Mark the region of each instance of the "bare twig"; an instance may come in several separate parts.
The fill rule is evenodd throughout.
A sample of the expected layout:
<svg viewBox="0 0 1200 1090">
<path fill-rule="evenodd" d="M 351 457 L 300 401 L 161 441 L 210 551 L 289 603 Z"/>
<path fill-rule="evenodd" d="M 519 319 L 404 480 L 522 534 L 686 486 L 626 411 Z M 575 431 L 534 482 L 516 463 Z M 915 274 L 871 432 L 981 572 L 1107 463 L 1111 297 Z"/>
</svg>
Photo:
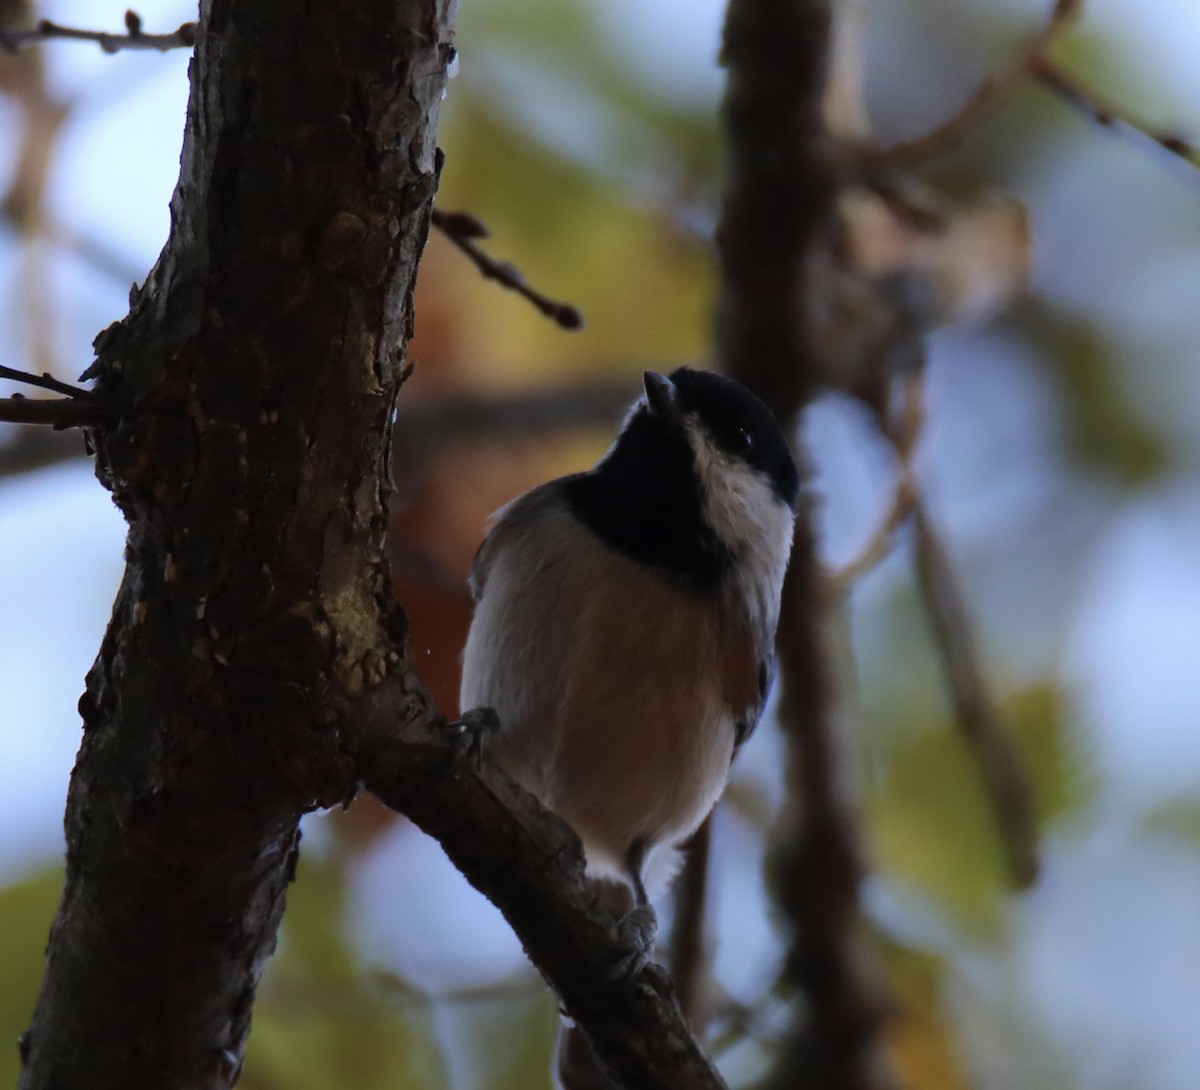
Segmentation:
<svg viewBox="0 0 1200 1090">
<path fill-rule="evenodd" d="M 82 402 L 72 399 L 32 399 L 17 395 L 12 397 L 0 399 L 0 421 L 18 423 L 48 425 L 58 430 L 75 427 L 89 427 L 101 424 L 104 416 L 101 406 L 93 402 Z"/>
<path fill-rule="evenodd" d="M 1020 889 L 1035 882 L 1039 868 L 1033 794 L 1020 758 L 996 712 L 983 675 L 968 612 L 943 545 L 919 497 L 913 505 L 914 547 L 919 589 L 947 679 L 959 729 L 976 758 L 996 814 L 1013 878 Z"/>
<path fill-rule="evenodd" d="M 1166 153 L 1173 164 L 1183 164 L 1190 168 L 1192 182 L 1200 179 L 1200 154 L 1195 144 L 1176 133 L 1158 131 L 1122 115 L 1113 107 L 1097 100 L 1094 94 L 1044 56 L 1039 56 L 1032 62 L 1031 73 L 1040 83 L 1089 120 L 1108 131 L 1155 153 Z"/>
<path fill-rule="evenodd" d="M 40 376 L 0 365 L 0 379 L 5 379 L 44 389 L 65 395 L 73 400 L 100 403 L 102 398 L 94 392 L 62 382 L 45 372 Z"/>
<path fill-rule="evenodd" d="M 888 432 L 897 460 L 897 478 L 891 502 L 883 517 L 859 552 L 841 568 L 829 574 L 828 579 L 831 596 L 835 599 L 844 597 L 861 577 L 881 563 L 891 551 L 896 533 L 907 521 L 919 496 L 911 465 L 923 423 L 923 407 L 921 395 L 921 380 L 919 376 L 908 376 L 903 381 L 904 400 L 898 425 Z"/>
<path fill-rule="evenodd" d="M 957 112 L 923 135 L 884 147 L 867 148 L 862 151 L 862 162 L 869 168 L 908 169 L 955 147 L 976 128 L 981 121 L 1001 104 L 1028 78 L 1051 44 L 1077 18 L 1083 7 L 1083 0 L 1057 0 L 1047 22 L 1016 58 L 984 79 Z"/>
<path fill-rule="evenodd" d="M 87 30 L 61 25 L 45 19 L 39 21 L 34 27 L 26 29 L 0 29 L 0 49 L 11 53 L 31 45 L 57 39 L 88 41 L 99 45 L 104 52 L 109 53 L 131 50 L 152 50 L 162 52 L 180 48 L 193 48 L 195 44 L 197 23 L 185 22 L 173 31 L 162 34 L 147 34 L 142 31 L 142 18 L 130 9 L 125 15 L 126 34 Z"/>
<path fill-rule="evenodd" d="M 675 887 L 675 909 L 670 952 L 670 968 L 681 1007 L 689 1023 L 702 1035 L 707 1021 L 706 996 L 709 973 L 709 952 L 706 939 L 707 897 L 712 818 L 711 814 L 688 843 L 684 868 Z"/>
<path fill-rule="evenodd" d="M 431 222 L 456 246 L 471 259 L 482 275 L 521 295 L 562 328 L 569 330 L 581 330 L 584 326 L 584 319 L 580 310 L 572 304 L 555 301 L 530 286 L 521 271 L 512 264 L 495 260 L 477 245 L 476 239 L 488 237 L 489 232 L 484 224 L 469 213 L 445 211 L 434 207 Z"/>
</svg>

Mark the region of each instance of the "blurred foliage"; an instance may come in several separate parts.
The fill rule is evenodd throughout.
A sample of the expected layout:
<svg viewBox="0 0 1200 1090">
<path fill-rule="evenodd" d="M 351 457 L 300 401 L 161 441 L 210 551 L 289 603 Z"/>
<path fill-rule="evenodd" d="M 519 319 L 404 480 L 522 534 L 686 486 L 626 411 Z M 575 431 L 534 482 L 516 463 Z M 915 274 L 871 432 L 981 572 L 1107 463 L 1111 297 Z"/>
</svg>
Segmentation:
<svg viewBox="0 0 1200 1090">
<path fill-rule="evenodd" d="M 270 961 L 259 990 L 241 1086 L 261 1090 L 325 1090 L 332 1085 L 350 1090 L 431 1090 L 464 1084 L 484 1090 L 511 1090 L 549 1085 L 548 1063 L 558 1019 L 555 1001 L 540 987 L 500 985 L 441 996 L 424 994 L 401 978 L 363 962 L 347 945 L 343 915 L 346 875 L 341 865 L 318 861 L 311 852 L 302 858 L 295 883 L 291 886 L 278 951 Z M 372 833 L 362 825 L 342 831 L 342 849 L 350 847 L 351 839 Z"/>
<path fill-rule="evenodd" d="M 523 270 L 531 281 L 582 308 L 588 325 L 581 335 L 562 336 L 531 308 L 480 279 L 456 255 L 453 267 L 431 246 L 435 266 L 422 265 L 421 296 L 415 356 L 435 359 L 438 370 L 468 374 L 476 384 L 623 369 L 632 375 L 640 365 L 704 361 L 708 357 L 715 270 L 709 245 L 682 220 L 697 185 L 702 187 L 712 217 L 718 124 L 712 109 L 665 102 L 642 85 L 614 51 L 594 47 L 602 41 L 594 5 L 576 0 L 549 5 L 528 0 L 518 4 L 481 4 L 459 14 L 463 72 L 451 82 L 438 135 L 447 157 L 438 198 L 443 207 L 468 207 L 491 227 L 490 249 Z M 564 154 L 534 115 L 563 104 L 580 112 L 573 124 L 596 135 L 585 156 Z"/>
<path fill-rule="evenodd" d="M 1145 418 L 1122 385 L 1126 367 L 1118 335 L 1059 307 L 1051 308 L 1031 301 L 1020 313 L 1021 333 L 1053 368 L 1060 385 L 1062 421 L 1067 452 L 1073 462 L 1092 469 L 1124 487 L 1143 487 L 1153 483 L 1171 468 L 1167 437 L 1157 430 L 1154 421 Z"/>
<path fill-rule="evenodd" d="M 912 884 L 953 915 L 961 929 L 983 935 L 999 935 L 1005 923 L 1010 888 L 1005 856 L 973 757 L 955 726 L 940 717 L 911 718 L 895 735 L 885 763 L 887 769 L 868 795 L 868 811 L 879 867 L 905 884 Z M 1090 790 L 1060 691 L 1045 680 L 1009 694 L 1000 711 L 1013 733 L 1032 780 L 1040 818 L 1045 825 L 1057 815 L 1085 804 Z"/>
<path fill-rule="evenodd" d="M 20 1071 L 16 1042 L 28 1026 L 38 994 L 42 973 L 48 923 L 57 907 L 62 888 L 61 868 L 55 867 L 39 874 L 0 888 L 0 1043 L 0 1085 L 15 1087 Z"/>
<path fill-rule="evenodd" d="M 433 1090 L 449 1085 L 420 1008 L 412 1015 L 372 984 L 347 947 L 341 924 L 345 876 L 341 867 L 319 863 L 306 854 L 299 865 L 296 881 L 289 889 L 278 952 L 271 961 L 260 986 L 241 1085 L 256 1090 L 321 1090 L 336 1085 L 351 1090 L 419 1088 Z"/>
<path fill-rule="evenodd" d="M 904 1016 L 890 1022 L 887 1034 L 903 1084 L 907 1086 L 935 1088 L 939 1090 L 966 1090 L 970 1085 L 949 1026 L 941 1014 L 943 985 L 946 968 L 943 958 L 881 939 L 881 948 L 888 981 L 898 1008 L 904 1012 Z"/>
<path fill-rule="evenodd" d="M 1192 795 L 1174 797 L 1164 800 L 1144 816 L 1143 827 L 1147 832 L 1157 834 L 1164 833 L 1182 840 L 1200 849 L 1200 795 Z"/>
</svg>

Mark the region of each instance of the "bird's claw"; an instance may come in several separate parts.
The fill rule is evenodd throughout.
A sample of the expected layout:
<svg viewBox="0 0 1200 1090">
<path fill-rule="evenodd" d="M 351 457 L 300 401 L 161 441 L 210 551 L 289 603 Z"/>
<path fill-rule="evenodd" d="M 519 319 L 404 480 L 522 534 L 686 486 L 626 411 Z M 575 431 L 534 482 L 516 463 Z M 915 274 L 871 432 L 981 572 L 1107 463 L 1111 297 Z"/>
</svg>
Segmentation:
<svg viewBox="0 0 1200 1090">
<path fill-rule="evenodd" d="M 442 729 L 452 748 L 451 764 L 455 766 L 467 759 L 477 772 L 481 767 L 483 750 L 486 743 L 500 728 L 500 720 L 495 710 L 489 707 L 473 708 L 462 714 L 458 720 L 444 722 Z"/>
<path fill-rule="evenodd" d="M 614 982 L 631 980 L 650 961 L 653 953 L 657 931 L 657 919 L 653 907 L 647 903 L 637 905 L 619 919 L 617 925 L 617 938 L 623 952 L 608 970 L 608 978 Z"/>
</svg>

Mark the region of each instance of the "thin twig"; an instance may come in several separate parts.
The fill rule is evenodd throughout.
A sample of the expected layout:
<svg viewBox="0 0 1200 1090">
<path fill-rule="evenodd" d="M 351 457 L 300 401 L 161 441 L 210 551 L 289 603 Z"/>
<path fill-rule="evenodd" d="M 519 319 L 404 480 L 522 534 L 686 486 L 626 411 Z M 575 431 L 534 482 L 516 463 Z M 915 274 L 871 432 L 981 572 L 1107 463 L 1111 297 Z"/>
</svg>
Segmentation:
<svg viewBox="0 0 1200 1090">
<path fill-rule="evenodd" d="M 1183 138 L 1177 133 L 1158 131 L 1122 115 L 1112 106 L 1099 102 L 1092 92 L 1084 87 L 1057 65 L 1042 55 L 1032 62 L 1031 73 L 1040 83 L 1089 120 L 1108 131 L 1155 153 L 1166 153 L 1173 164 L 1185 164 L 1190 170 L 1192 181 L 1200 180 L 1200 153 L 1195 144 Z"/>
<path fill-rule="evenodd" d="M 485 225 L 469 213 L 444 211 L 435 207 L 432 214 L 432 223 L 456 246 L 471 259 L 482 275 L 521 295 L 562 328 L 569 330 L 581 330 L 584 326 L 584 318 L 579 308 L 571 304 L 555 301 L 530 286 L 521 271 L 514 264 L 497 261 L 480 248 L 474 240 L 487 237 L 489 233 Z"/>
<path fill-rule="evenodd" d="M 39 21 L 34 27 L 26 29 L 0 29 L 0 49 L 12 53 L 31 45 L 55 39 L 95 42 L 106 53 L 134 50 L 150 50 L 164 52 L 180 48 L 193 48 L 196 40 L 197 23 L 185 22 L 172 32 L 161 34 L 147 34 L 142 31 L 142 19 L 130 9 L 125 15 L 126 34 L 87 30 L 61 25 L 45 19 Z"/>
<path fill-rule="evenodd" d="M 73 400 L 100 403 L 101 399 L 98 393 L 62 382 L 45 372 L 41 376 L 0 365 L 0 379 L 5 379 L 44 389 L 65 395 Z"/>
<path fill-rule="evenodd" d="M 976 758 L 995 811 L 1014 882 L 1021 889 L 1035 882 L 1039 868 L 1033 793 L 1024 768 L 1010 736 L 998 716 L 987 689 L 970 620 L 948 556 L 919 497 L 913 505 L 914 550 L 919 589 L 947 679 L 959 729 Z"/>
<path fill-rule="evenodd" d="M 957 112 L 923 135 L 883 147 L 866 148 L 862 152 L 862 162 L 868 169 L 909 169 L 960 144 L 980 123 L 983 119 L 1001 104 L 1028 78 L 1051 44 L 1080 15 L 1084 0 L 1057 0 L 1048 21 L 1016 58 L 984 79 Z"/>
<path fill-rule="evenodd" d="M 897 531 L 909 520 L 918 497 L 918 490 L 912 469 L 912 460 L 920 436 L 924 418 L 920 376 L 907 376 L 903 382 L 903 404 L 897 427 L 888 432 L 897 459 L 897 478 L 891 502 L 883 517 L 859 552 L 842 567 L 827 576 L 831 597 L 835 600 L 848 594 L 858 580 L 881 563 L 891 552 Z"/>
<path fill-rule="evenodd" d="M 17 395 L 12 397 L 0 399 L 0 421 L 18 423 L 48 425 L 58 430 L 75 427 L 89 427 L 101 424 L 104 418 L 102 406 L 92 402 L 83 402 L 72 399 L 32 399 Z"/>
</svg>

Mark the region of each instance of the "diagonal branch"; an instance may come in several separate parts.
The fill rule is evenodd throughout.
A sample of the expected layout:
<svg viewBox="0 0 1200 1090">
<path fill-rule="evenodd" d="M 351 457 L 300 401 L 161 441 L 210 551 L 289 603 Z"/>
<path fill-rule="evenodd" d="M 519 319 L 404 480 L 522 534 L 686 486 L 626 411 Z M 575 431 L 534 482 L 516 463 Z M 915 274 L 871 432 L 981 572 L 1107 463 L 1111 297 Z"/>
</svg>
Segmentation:
<svg viewBox="0 0 1200 1090">
<path fill-rule="evenodd" d="M 919 592 L 948 683 L 957 724 L 980 770 L 994 812 L 1014 882 L 1022 889 L 1034 881 L 1038 871 L 1037 835 L 1032 792 L 1023 764 L 988 692 L 968 611 L 944 546 L 928 513 L 910 463 L 924 423 L 920 376 L 903 378 L 903 400 L 897 421 L 883 424 L 883 434 L 895 451 L 898 469 L 892 505 L 863 549 L 849 563 L 828 577 L 832 596 L 845 596 L 856 581 L 889 553 L 897 528 L 910 521 L 914 528 L 914 558 Z"/>
<path fill-rule="evenodd" d="M 97 426 L 105 420 L 106 407 L 97 393 L 65 383 L 46 373 L 38 375 L 0 365 L 0 378 L 68 395 L 64 398 L 44 399 L 30 399 L 19 393 L 0 400 L 0 421 L 16 423 L 48 425 L 58 430 L 74 427 Z"/>
<path fill-rule="evenodd" d="M 691 1035 L 665 970 L 651 963 L 631 980 L 613 979 L 612 967 L 627 950 L 616 933 L 616 921 L 600 906 L 593 883 L 584 876 L 582 846 L 571 828 L 486 760 L 477 770 L 464 760 L 456 762 L 432 708 L 414 708 L 412 692 L 405 678 L 389 679 L 346 709 L 347 734 L 359 777 L 366 788 L 438 840 L 459 870 L 499 907 L 522 940 L 528 955 L 558 994 L 567 1012 L 586 1028 L 597 1050 L 624 1085 L 645 1090 L 720 1090 L 726 1085 Z"/>
<path fill-rule="evenodd" d="M 1078 18 L 1083 6 L 1083 0 L 1057 0 L 1048 21 L 1033 37 L 1022 52 L 1005 66 L 987 76 L 976 88 L 959 110 L 927 133 L 883 147 L 868 147 L 861 152 L 862 163 L 870 169 L 910 169 L 957 146 L 1028 78 L 1053 42 Z"/>
</svg>

